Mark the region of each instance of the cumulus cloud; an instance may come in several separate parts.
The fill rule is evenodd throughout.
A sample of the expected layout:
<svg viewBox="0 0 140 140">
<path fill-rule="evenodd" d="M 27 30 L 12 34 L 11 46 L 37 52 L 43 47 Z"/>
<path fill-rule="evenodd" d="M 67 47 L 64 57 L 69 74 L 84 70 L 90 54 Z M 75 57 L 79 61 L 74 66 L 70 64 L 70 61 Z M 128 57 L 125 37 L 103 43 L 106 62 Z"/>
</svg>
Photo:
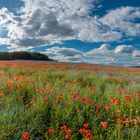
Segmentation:
<svg viewBox="0 0 140 140">
<path fill-rule="evenodd" d="M 98 48 L 94 48 L 96 49 L 90 50 L 90 51 L 85 53 L 84 55 L 87 57 L 91 57 L 97 55 L 102 56 L 100 55 L 105 56 L 109 56 L 112 52 L 113 54 L 113 51 L 109 49 L 112 47 L 108 44 L 103 44 Z"/>
<path fill-rule="evenodd" d="M 30 45 L 35 46 L 33 47 L 38 46 L 33 42 L 38 42 L 38 39 L 41 44 L 41 45 L 46 44 L 52 44 L 60 42 L 66 40 L 77 38 L 77 36 L 78 32 L 74 29 L 72 25 L 71 20 L 75 19 L 71 17 L 75 17 L 87 16 L 90 12 L 94 5 L 93 3 L 97 0 L 72 0 L 74 1 L 68 0 L 67 1 L 61 0 L 52 0 L 54 1 L 48 0 L 49 1 L 41 0 L 33 0 L 29 1 L 27 0 L 23 0 L 24 4 L 24 6 L 18 11 L 23 14 L 22 15 L 16 17 L 5 8 L 4 7 L 1 11 L 0 17 L 3 22 L 3 24 L 8 23 L 7 27 L 9 32 L 8 35 L 11 41 L 11 45 L 13 42 L 17 45 L 28 47 Z M 28 42 L 30 43 L 25 43 L 25 39 Z"/>
<path fill-rule="evenodd" d="M 95 42 L 99 42 L 116 41 L 121 39 L 122 37 L 121 33 L 114 31 L 109 27 L 100 22 L 96 15 L 90 16 L 92 11 L 94 14 L 94 9 L 96 9 L 101 0 L 72 0 L 74 1 L 68 0 L 41 0 L 21 0 L 24 2 L 24 6 L 19 9 L 20 16 L 15 16 L 5 8 L 2 9 L 2 13 L 0 16 L 3 22 L 7 23 L 6 27 L 8 31 L 8 36 L 11 41 L 11 48 L 14 46 L 28 47 L 32 46 L 35 47 L 39 45 L 60 43 L 61 41 L 68 40 L 77 39 L 82 41 Z M 35 42 L 40 42 L 36 44 Z"/>
<path fill-rule="evenodd" d="M 123 50 L 122 48 L 126 49 L 125 51 L 119 51 L 119 53 L 117 53 L 114 51 L 118 48 L 120 48 L 120 46 L 117 46 L 113 49 L 110 48 L 112 47 L 108 44 L 104 44 L 97 48 L 92 50 L 88 52 L 83 52 L 72 48 L 68 48 L 62 47 L 64 48 L 56 47 L 46 49 L 45 55 L 46 54 L 51 58 L 52 58 L 61 62 L 72 62 L 89 63 L 105 64 L 116 65 L 128 65 L 126 66 L 133 65 L 140 65 L 140 59 L 137 57 L 140 57 L 140 51 L 137 50 L 133 51 L 128 51 L 126 48 L 127 45 L 122 45 L 121 48 L 121 50 Z M 130 48 L 133 46 L 128 45 Z"/>
<path fill-rule="evenodd" d="M 15 17 L 13 13 L 9 12 L 7 8 L 3 7 L 5 8 L 0 9 L 0 26 L 1 26 L 5 27 L 7 23 L 8 24 L 10 23 L 13 22 L 13 18 Z"/>
<path fill-rule="evenodd" d="M 45 55 L 46 54 L 50 57 L 56 60 L 64 62 L 67 61 L 76 61 L 76 62 L 80 60 L 81 59 L 82 59 L 83 52 L 80 51 L 73 48 L 68 48 L 62 47 L 64 48 L 56 47 L 54 47 L 46 49 Z"/>
<path fill-rule="evenodd" d="M 116 47 L 115 52 L 116 53 L 134 53 L 132 52 L 136 49 L 131 45 L 120 45 Z"/>
<path fill-rule="evenodd" d="M 128 7 L 122 7 L 115 9 L 112 10 L 108 12 L 109 13 L 104 16 L 105 17 L 100 18 L 100 21 L 105 24 L 109 26 L 112 30 L 118 30 L 124 34 L 126 35 L 124 36 L 130 36 L 128 37 L 132 36 L 131 37 L 140 35 L 140 31 L 139 33 L 140 27 L 140 23 L 135 21 L 136 17 L 138 19 L 140 19 L 140 8 L 136 7 L 126 6 Z"/>
<path fill-rule="evenodd" d="M 140 51 L 136 50 L 133 52 L 133 57 L 140 57 Z"/>
<path fill-rule="evenodd" d="M 102 44 L 99 49 L 100 50 L 106 50 L 110 49 L 111 45 L 109 44 Z"/>
</svg>

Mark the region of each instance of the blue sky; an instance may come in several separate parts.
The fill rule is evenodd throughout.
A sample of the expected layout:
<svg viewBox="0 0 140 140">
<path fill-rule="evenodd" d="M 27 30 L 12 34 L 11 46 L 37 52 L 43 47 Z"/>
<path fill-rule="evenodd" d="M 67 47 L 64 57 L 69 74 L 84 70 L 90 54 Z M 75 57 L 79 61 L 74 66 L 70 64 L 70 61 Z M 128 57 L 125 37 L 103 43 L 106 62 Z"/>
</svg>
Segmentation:
<svg viewBox="0 0 140 140">
<path fill-rule="evenodd" d="M 140 65 L 140 0 L 72 0 L 29 0 L 0 0 L 0 51 L 8 51 L 23 50 L 36 51 L 44 53 L 51 57 L 60 61 L 93 63 L 97 63 L 115 65 Z"/>
</svg>

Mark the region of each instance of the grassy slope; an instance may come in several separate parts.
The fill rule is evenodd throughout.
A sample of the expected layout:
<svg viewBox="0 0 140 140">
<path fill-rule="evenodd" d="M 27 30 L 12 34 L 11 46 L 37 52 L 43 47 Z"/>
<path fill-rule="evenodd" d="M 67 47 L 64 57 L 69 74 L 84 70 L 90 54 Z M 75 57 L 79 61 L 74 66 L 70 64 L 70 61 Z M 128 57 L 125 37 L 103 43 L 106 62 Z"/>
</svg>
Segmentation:
<svg viewBox="0 0 140 140">
<path fill-rule="evenodd" d="M 0 66 L 0 94 L 0 140 L 8 140 L 23 139 L 24 132 L 29 132 L 29 139 L 39 138 L 39 140 L 61 140 L 66 139 L 65 136 L 69 135 L 71 140 L 86 140 L 86 133 L 80 133 L 79 130 L 84 128 L 84 123 L 88 123 L 90 125 L 86 128 L 93 137 L 90 139 L 99 140 L 105 140 L 103 139 L 112 140 L 121 140 L 125 139 L 136 140 L 140 139 L 140 129 L 139 125 L 140 121 L 139 115 L 140 111 L 139 104 L 139 95 L 140 87 L 138 83 L 138 77 L 140 76 L 140 72 L 135 69 L 116 68 L 112 67 L 92 66 L 83 67 L 83 65 L 73 66 L 50 64 L 48 65 L 35 63 L 7 62 L 2 62 Z M 62 125 L 66 125 L 68 129 L 72 130 L 71 134 L 67 134 L 61 130 Z M 51 134 L 47 131 L 52 128 L 56 131 Z M 107 123 L 107 128 L 103 128 L 102 122 Z M 105 109 L 109 106 L 109 110 Z"/>
</svg>

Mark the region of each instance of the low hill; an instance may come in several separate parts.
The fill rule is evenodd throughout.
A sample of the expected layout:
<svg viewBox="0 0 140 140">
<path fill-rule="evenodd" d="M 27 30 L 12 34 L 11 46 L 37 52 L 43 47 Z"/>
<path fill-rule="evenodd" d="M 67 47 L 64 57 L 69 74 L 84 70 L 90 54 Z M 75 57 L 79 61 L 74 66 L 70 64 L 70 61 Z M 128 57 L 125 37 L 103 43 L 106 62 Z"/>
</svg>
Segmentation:
<svg viewBox="0 0 140 140">
<path fill-rule="evenodd" d="M 18 51 L 16 52 L 0 52 L 0 60 L 35 60 L 50 61 L 54 61 L 51 59 L 46 55 L 41 53 L 35 52 L 30 52 L 22 51 Z"/>
</svg>

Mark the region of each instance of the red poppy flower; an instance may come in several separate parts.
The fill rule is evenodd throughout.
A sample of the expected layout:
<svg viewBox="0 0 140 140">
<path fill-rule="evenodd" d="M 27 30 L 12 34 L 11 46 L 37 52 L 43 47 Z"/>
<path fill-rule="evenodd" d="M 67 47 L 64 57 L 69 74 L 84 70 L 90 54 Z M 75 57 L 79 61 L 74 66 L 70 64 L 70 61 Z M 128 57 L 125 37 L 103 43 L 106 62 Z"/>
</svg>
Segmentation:
<svg viewBox="0 0 140 140">
<path fill-rule="evenodd" d="M 78 95 L 79 94 L 75 93 L 70 97 L 73 99 L 78 99 Z"/>
<path fill-rule="evenodd" d="M 47 131 L 51 134 L 55 132 L 56 131 L 52 128 L 51 128 Z"/>
<path fill-rule="evenodd" d="M 110 107 L 109 106 L 105 106 L 106 111 L 107 110 L 110 110 Z"/>
<path fill-rule="evenodd" d="M 90 133 L 90 130 L 86 130 L 85 128 L 85 133 Z"/>
<path fill-rule="evenodd" d="M 118 118 L 116 121 L 118 122 L 116 123 L 121 123 L 123 121 L 122 118 Z"/>
<path fill-rule="evenodd" d="M 120 100 L 116 98 L 111 98 L 111 100 L 110 104 L 117 105 L 120 103 Z"/>
<path fill-rule="evenodd" d="M 0 93 L 0 98 L 4 97 L 4 94 Z"/>
<path fill-rule="evenodd" d="M 57 100 L 52 100 L 52 104 L 54 105 L 57 104 Z"/>
<path fill-rule="evenodd" d="M 99 123 L 103 126 L 101 127 L 105 129 L 107 128 L 107 122 L 101 122 Z"/>
<path fill-rule="evenodd" d="M 66 125 L 63 125 L 63 127 L 62 125 L 60 129 L 63 131 L 66 131 L 67 127 Z"/>
<path fill-rule="evenodd" d="M 87 128 L 88 128 L 89 124 L 88 123 L 84 123 L 84 127 Z"/>
<path fill-rule="evenodd" d="M 48 101 L 48 98 L 46 97 L 42 99 L 45 101 Z"/>
<path fill-rule="evenodd" d="M 28 140 L 30 136 L 30 133 L 29 132 L 25 132 L 22 134 L 22 138 L 25 140 Z"/>
<path fill-rule="evenodd" d="M 29 104 L 24 105 L 27 107 L 29 107 Z"/>
<path fill-rule="evenodd" d="M 80 134 L 81 133 L 85 133 L 85 130 L 87 129 L 79 129 Z"/>
<path fill-rule="evenodd" d="M 91 139 L 93 137 L 91 133 L 87 133 L 86 136 L 87 139 Z"/>
<path fill-rule="evenodd" d="M 69 134 L 68 133 L 65 137 L 65 139 L 70 139 L 71 135 Z"/>
<path fill-rule="evenodd" d="M 101 108 L 101 105 L 100 107 L 98 103 L 97 103 L 93 105 L 96 106 L 94 107 Z"/>
<path fill-rule="evenodd" d="M 125 96 L 124 98 L 126 102 L 130 102 L 131 101 L 131 97 L 129 96 Z"/>
<path fill-rule="evenodd" d="M 67 134 L 71 134 L 72 130 L 71 129 L 67 129 L 66 132 Z"/>
</svg>

